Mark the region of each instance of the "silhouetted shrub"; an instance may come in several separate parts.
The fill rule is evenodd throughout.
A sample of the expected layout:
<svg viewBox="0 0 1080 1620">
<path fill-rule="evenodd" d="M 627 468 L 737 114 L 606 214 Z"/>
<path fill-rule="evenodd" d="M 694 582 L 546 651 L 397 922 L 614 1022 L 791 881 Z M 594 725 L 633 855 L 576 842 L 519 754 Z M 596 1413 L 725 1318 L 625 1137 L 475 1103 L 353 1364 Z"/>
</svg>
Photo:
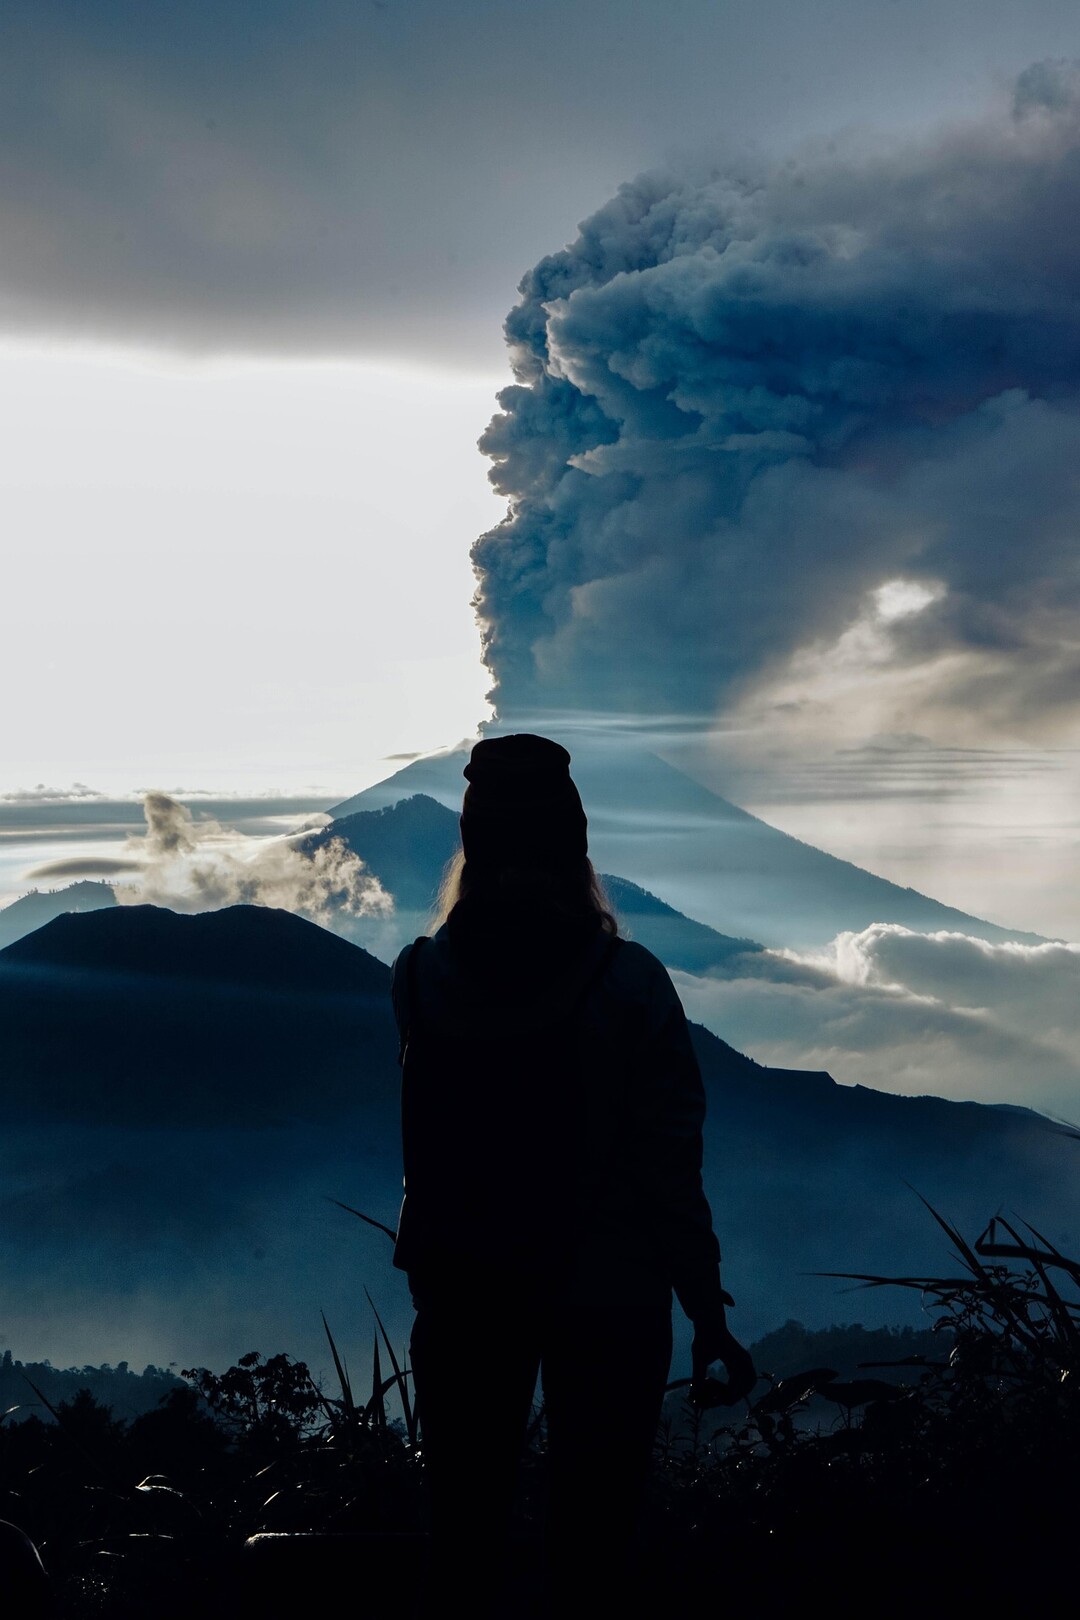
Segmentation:
<svg viewBox="0 0 1080 1620">
<path fill-rule="evenodd" d="M 749 1404 L 742 1420 L 705 1435 L 702 1412 L 689 1409 L 690 1440 L 663 1439 L 652 1504 L 661 1539 L 680 1546 L 675 1568 L 692 1588 L 721 1546 L 741 1549 L 727 1589 L 748 1599 L 794 1604 L 806 1574 L 827 1553 L 842 1565 L 845 1583 L 892 1614 L 927 1598 L 989 1606 L 1029 1600 L 1033 1564 L 1048 1598 L 1066 1592 L 1075 1494 L 1070 1485 L 1080 1440 L 1080 1266 L 1035 1232 L 995 1219 L 973 1246 L 932 1210 L 953 1244 L 958 1270 L 948 1278 L 860 1276 L 864 1286 L 916 1288 L 923 1297 L 941 1350 L 905 1356 L 902 1367 L 864 1366 L 865 1376 L 841 1379 L 832 1367 L 818 1365 L 779 1380 Z M 832 1406 L 833 1417 L 810 1426 L 800 1421 L 813 1404 Z M 907 1382 L 889 1381 L 901 1369 Z"/>
<path fill-rule="evenodd" d="M 642 1605 L 700 1604 L 702 1592 L 754 1605 L 760 1614 L 786 1613 L 806 1601 L 809 1582 L 831 1613 L 904 1613 L 927 1599 L 995 1612 L 1030 1599 L 1033 1580 L 1046 1601 L 1067 1591 L 1075 1504 L 1071 1481 L 1080 1444 L 1080 1267 L 1037 1234 L 996 1220 L 972 1246 L 944 1221 L 958 1263 L 949 1277 L 859 1278 L 865 1286 L 915 1288 L 924 1296 L 930 1325 L 924 1334 L 845 1328 L 811 1334 L 791 1323 L 755 1348 L 772 1354 L 773 1372 L 739 1414 L 718 1428 L 706 1405 L 690 1406 L 660 1433 L 643 1544 Z M 376 1341 L 370 1396 L 358 1400 L 332 1338 L 339 1388 L 332 1397 L 317 1387 L 302 1361 L 252 1352 L 222 1374 L 192 1368 L 154 1411 L 124 1424 L 86 1390 L 19 1423 L 0 1422 L 0 1516 L 18 1524 L 37 1542 L 60 1591 L 62 1616 L 168 1620 L 236 1611 L 231 1585 L 243 1541 L 259 1531 L 357 1532 L 394 1535 L 419 1529 L 422 1456 L 408 1395 L 408 1376 L 382 1335 L 394 1370 L 383 1378 Z M 863 1365 L 789 1367 L 782 1358 L 801 1342 L 813 1352 L 864 1343 L 873 1353 Z M 542 1496 L 545 1433 L 538 1413 L 524 1477 L 525 1519 Z M 402 1418 L 390 1420 L 385 1402 L 401 1397 Z"/>
</svg>

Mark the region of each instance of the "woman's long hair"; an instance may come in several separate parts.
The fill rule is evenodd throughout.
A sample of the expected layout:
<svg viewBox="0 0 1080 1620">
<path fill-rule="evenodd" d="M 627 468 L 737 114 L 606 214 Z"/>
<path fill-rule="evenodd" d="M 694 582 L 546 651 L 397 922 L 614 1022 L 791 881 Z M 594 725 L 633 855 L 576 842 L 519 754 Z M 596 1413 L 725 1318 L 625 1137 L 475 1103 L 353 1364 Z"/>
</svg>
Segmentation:
<svg viewBox="0 0 1080 1620">
<path fill-rule="evenodd" d="M 429 927 L 433 933 L 450 919 L 456 907 L 466 900 L 481 908 L 486 902 L 503 911 L 512 910 L 526 931 L 531 919 L 580 921 L 597 917 L 602 931 L 613 937 L 618 934 L 618 924 L 598 875 L 588 857 L 558 866 L 520 865 L 479 869 L 467 862 L 463 850 L 459 848 L 446 865 Z"/>
</svg>

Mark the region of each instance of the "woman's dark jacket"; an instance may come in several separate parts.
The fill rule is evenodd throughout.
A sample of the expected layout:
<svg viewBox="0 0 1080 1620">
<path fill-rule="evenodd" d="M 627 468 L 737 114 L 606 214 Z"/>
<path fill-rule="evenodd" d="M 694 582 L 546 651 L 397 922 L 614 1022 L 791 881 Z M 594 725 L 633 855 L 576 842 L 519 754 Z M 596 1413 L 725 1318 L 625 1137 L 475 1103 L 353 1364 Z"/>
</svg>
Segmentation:
<svg viewBox="0 0 1080 1620">
<path fill-rule="evenodd" d="M 551 1289 L 571 1305 L 670 1305 L 672 1287 L 691 1320 L 720 1308 L 719 1249 L 701 1179 L 704 1089 L 681 1003 L 664 965 L 643 946 L 607 936 L 594 921 L 533 927 L 526 938 L 508 917 L 501 927 L 487 913 L 478 926 L 463 903 L 439 933 L 404 949 L 394 965 L 392 992 L 403 1052 L 402 1126 L 405 1190 L 394 1263 L 409 1273 L 414 1290 L 471 1283 Z"/>
</svg>

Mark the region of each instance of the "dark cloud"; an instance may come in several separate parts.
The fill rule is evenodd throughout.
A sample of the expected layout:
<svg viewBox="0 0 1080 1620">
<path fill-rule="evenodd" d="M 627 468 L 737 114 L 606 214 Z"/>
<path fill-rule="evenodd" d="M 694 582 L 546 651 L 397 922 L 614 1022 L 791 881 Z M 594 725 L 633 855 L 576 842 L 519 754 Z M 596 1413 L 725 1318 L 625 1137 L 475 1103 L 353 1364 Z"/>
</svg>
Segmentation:
<svg viewBox="0 0 1080 1620">
<path fill-rule="evenodd" d="M 61 878 L 66 879 L 105 878 L 141 870 L 139 861 L 120 858 L 94 857 L 87 856 L 62 859 L 42 864 L 26 874 L 31 880 Z"/>
<path fill-rule="evenodd" d="M 206 349 L 429 355 L 495 370 L 500 361 L 497 318 L 524 266 L 615 181 L 629 141 L 639 163 L 661 144 L 649 127 L 675 126 L 687 74 L 707 76 L 687 41 L 678 46 L 661 8 L 645 8 L 628 29 L 621 0 L 596 0 L 586 13 L 572 0 L 546 0 L 540 8 L 507 8 L 502 0 L 416 0 L 385 6 L 342 0 L 240 0 L 227 7 L 147 7 L 134 0 L 12 0 L 6 9 L 0 80 L 0 224 L 6 248 L 0 279 L 0 319 L 4 325 Z M 688 22 L 715 36 L 712 0 L 688 0 Z M 656 78 L 657 47 L 673 58 L 668 73 Z"/>
<path fill-rule="evenodd" d="M 1068 711 L 1076 704 L 1080 431 L 1080 238 L 1070 225 L 1080 207 L 1080 77 L 1070 64 L 1042 63 L 1021 75 L 1011 107 L 915 142 L 871 150 L 841 140 L 789 160 L 639 177 L 583 225 L 576 241 L 529 272 L 506 328 L 517 379 L 482 443 L 511 512 L 474 550 L 489 661 L 504 716 L 556 706 L 712 715 L 760 684 L 839 645 L 878 673 L 948 664 L 931 699 L 1008 721 Z M 899 608 L 874 593 L 895 579 L 923 588 L 916 605 Z"/>
<path fill-rule="evenodd" d="M 824 123 L 866 118 L 919 123 L 942 107 L 972 104 L 984 91 L 969 68 L 976 28 L 981 60 L 1005 72 L 1071 37 L 1073 18 L 1060 19 L 1061 0 L 1025 0 L 1022 45 L 1003 5 L 980 0 L 835 0 L 827 18 L 797 0 L 760 0 L 751 8 L 708 1 L 544 0 L 526 7 L 495 0 L 399 0 L 382 6 L 363 0 L 233 0 L 232 5 L 149 5 L 133 0 L 6 0 L 0 76 L 0 234 L 0 322 L 4 327 L 206 349 L 431 355 L 474 367 L 499 366 L 497 322 L 523 269 L 625 176 L 679 146 L 714 144 L 720 131 L 782 142 Z"/>
<path fill-rule="evenodd" d="M 5 163 L 0 181 L 0 221 L 8 247 L 0 283 L 0 317 L 7 326 L 207 349 L 335 351 L 343 345 L 416 352 L 437 344 L 437 322 L 429 295 L 438 279 L 448 283 L 470 337 L 479 337 L 479 321 L 465 284 L 469 268 L 452 265 L 462 231 L 441 199 L 407 93 L 401 39 L 403 19 L 335 0 L 319 5 L 317 18 L 296 4 L 149 10 L 125 0 L 105 0 L 93 9 L 47 2 L 14 8 L 22 26 L 7 26 L 0 80 Z"/>
</svg>

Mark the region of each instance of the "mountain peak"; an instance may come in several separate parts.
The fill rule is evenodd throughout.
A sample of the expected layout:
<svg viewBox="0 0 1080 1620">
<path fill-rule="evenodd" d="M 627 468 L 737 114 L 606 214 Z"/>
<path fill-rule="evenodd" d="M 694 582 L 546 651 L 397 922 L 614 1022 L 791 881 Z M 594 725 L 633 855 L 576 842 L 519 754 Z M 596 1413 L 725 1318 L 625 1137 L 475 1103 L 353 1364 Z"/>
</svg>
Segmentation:
<svg viewBox="0 0 1080 1620">
<path fill-rule="evenodd" d="M 680 911 L 726 935 L 796 949 L 825 945 L 843 931 L 859 932 L 875 923 L 892 922 L 922 933 L 947 929 L 990 941 L 1042 942 L 1039 936 L 986 921 L 897 884 L 785 834 L 707 788 L 648 749 L 623 739 L 598 739 L 579 733 L 566 738 L 573 757 L 571 769 L 589 817 L 589 844 L 593 862 L 659 896 Z M 464 748 L 420 759 L 330 811 L 340 819 L 385 809 L 419 794 L 457 813 L 464 789 L 461 771 L 468 750 Z"/>
</svg>

